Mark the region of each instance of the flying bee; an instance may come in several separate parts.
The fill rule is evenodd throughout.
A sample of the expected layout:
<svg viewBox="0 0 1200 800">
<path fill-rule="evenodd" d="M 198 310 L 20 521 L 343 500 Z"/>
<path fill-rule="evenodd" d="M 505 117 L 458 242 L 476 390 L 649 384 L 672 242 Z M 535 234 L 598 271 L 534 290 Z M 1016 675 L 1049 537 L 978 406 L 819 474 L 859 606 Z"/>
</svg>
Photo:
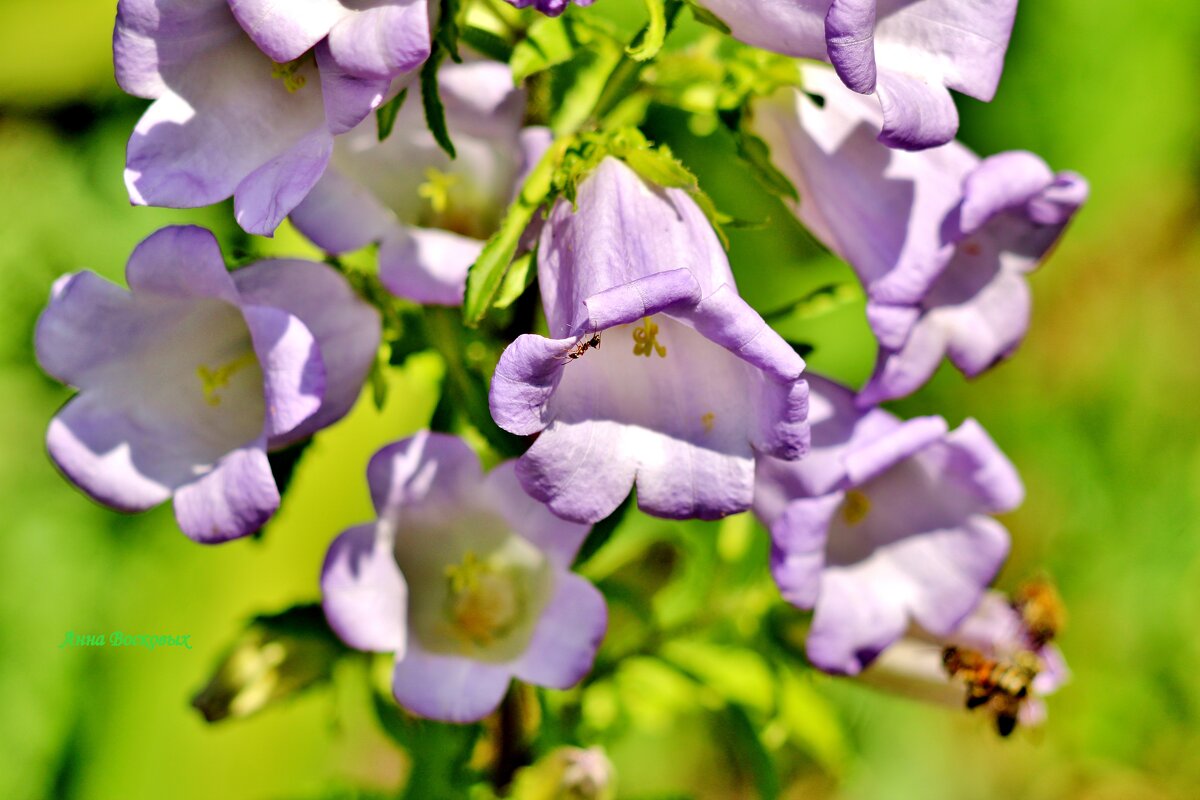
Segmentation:
<svg viewBox="0 0 1200 800">
<path fill-rule="evenodd" d="M 599 349 L 601 344 L 601 331 L 594 331 L 589 338 L 582 340 L 570 349 L 566 355 L 568 360 L 574 360 L 579 358 L 590 349 Z"/>
<path fill-rule="evenodd" d="M 1021 704 L 1029 695 L 1032 683 L 1039 670 L 1040 665 L 1033 653 L 1021 652 L 1012 660 L 1001 660 L 990 658 L 975 650 L 950 646 L 943 651 L 943 664 L 950 678 L 961 678 L 967 685 L 965 707 L 970 710 L 985 706 L 995 717 L 998 732 L 1003 736 L 1009 735 L 1014 729 Z"/>
<path fill-rule="evenodd" d="M 1038 578 L 1026 582 L 1017 589 L 1013 599 L 1012 606 L 1020 616 L 1035 649 L 1040 648 L 1058 636 L 1065 624 L 1066 610 L 1061 598 L 1053 584 L 1048 579 Z"/>
</svg>

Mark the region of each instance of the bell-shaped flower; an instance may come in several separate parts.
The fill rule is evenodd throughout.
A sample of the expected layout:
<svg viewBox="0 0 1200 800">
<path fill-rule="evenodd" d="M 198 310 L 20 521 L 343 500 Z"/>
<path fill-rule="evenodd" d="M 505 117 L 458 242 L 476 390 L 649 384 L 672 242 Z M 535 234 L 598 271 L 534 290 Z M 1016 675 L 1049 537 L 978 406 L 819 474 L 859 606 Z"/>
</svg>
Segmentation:
<svg viewBox="0 0 1200 800">
<path fill-rule="evenodd" d="M 990 102 L 1000 81 L 1018 0 L 754 0 L 698 0 L 731 28 L 733 36 L 749 44 L 791 56 L 829 61 L 846 87 L 865 95 L 875 94 L 883 125 L 878 140 L 891 147 L 912 150 L 935 146 L 952 140 L 960 123 L 950 89 Z"/>
<path fill-rule="evenodd" d="M 89 272 L 73 273 L 57 281 L 36 329 L 36 354 L 45 372 L 80 390 L 50 422 L 47 438 L 48 453 L 71 481 L 100 503 L 128 512 L 143 511 L 172 497 L 180 529 L 198 542 L 220 542 L 256 531 L 276 511 L 280 499 L 266 451 L 293 443 L 342 417 L 352 405 L 375 358 L 380 336 L 379 313 L 356 296 L 344 279 L 324 264 L 301 261 L 261 261 L 229 274 L 213 234 L 197 227 L 171 227 L 156 232 L 137 247 L 127 264 L 128 291 Z"/>
<path fill-rule="evenodd" d="M 869 100 L 844 89 L 829 69 L 811 65 L 802 69 L 806 92 L 787 90 L 754 105 L 753 128 L 770 146 L 772 162 L 794 183 L 801 200 L 792 209 L 813 234 L 851 265 L 866 288 L 868 319 L 880 345 L 876 371 L 860 399 L 865 406 L 909 394 L 925 384 L 945 355 L 968 376 L 976 376 L 1015 350 L 1028 329 L 1031 301 L 1026 277 L 1048 254 L 1088 194 L 1087 182 L 1072 172 L 1053 173 L 1039 157 L 1027 152 L 1007 152 L 982 160 L 956 141 L 918 154 L 892 150 L 873 140 L 880 113 Z"/>
<path fill-rule="evenodd" d="M 543 128 L 522 129 L 525 94 L 514 88 L 510 68 L 500 63 L 480 61 L 442 66 L 439 72 L 440 94 L 457 157 L 453 160 L 440 148 L 427 128 L 421 104 L 410 98 L 399 111 L 391 135 L 380 142 L 375 119 L 369 118 L 336 142 L 331 167 L 290 217 L 294 225 L 318 245 L 331 253 L 343 253 L 378 241 L 381 282 L 394 294 L 425 304 L 461 305 L 467 272 L 494 231 L 529 169 L 549 143 L 549 132 Z"/>
<path fill-rule="evenodd" d="M 136 125 L 128 145 L 125 179 L 131 201 L 138 206 L 199 207 L 234 197 L 236 221 L 248 232 L 269 235 L 303 198 L 324 172 L 332 151 L 334 136 L 353 128 L 384 100 L 392 82 L 389 76 L 356 77 L 334 61 L 328 38 L 283 64 L 262 52 L 237 23 L 225 0 L 119 0 L 114 37 L 114 62 L 118 83 L 128 93 L 154 101 Z"/>
<path fill-rule="evenodd" d="M 759 462 L 754 510 L 772 532 L 772 573 L 785 599 L 801 608 L 815 610 L 806 650 L 813 665 L 833 673 L 856 674 L 915 623 L 939 636 L 951 633 L 973 609 L 1008 553 L 1010 539 L 1002 526 L 987 515 L 1010 510 L 1020 503 L 1024 490 L 1013 467 L 979 425 L 970 419 L 950 433 L 941 417 L 925 417 L 902 421 L 880 409 L 858 410 L 851 390 L 810 374 L 812 452 L 795 464 L 764 457 Z"/>
<path fill-rule="evenodd" d="M 569 571 L 571 563 L 590 528 L 560 519 L 522 492 L 509 461 L 484 474 L 474 453 L 460 438 L 442 434 L 423 432 L 379 450 L 369 463 L 367 474 L 378 521 L 344 531 L 330 546 L 321 575 L 323 602 L 330 625 L 347 644 L 359 650 L 396 653 L 392 690 L 399 704 L 421 716 L 449 722 L 467 722 L 480 719 L 498 707 L 513 677 L 531 684 L 561 689 L 574 685 L 589 671 L 608 624 L 604 598 L 588 581 Z"/>
<path fill-rule="evenodd" d="M 236 19 L 259 48 L 276 62 L 285 63 L 298 59 L 327 37 L 329 55 L 341 69 L 356 77 L 389 79 L 418 68 L 429 55 L 432 47 L 429 3 L 424 0 L 323 0 L 227 0 Z"/>
<path fill-rule="evenodd" d="M 573 0 L 505 0 L 510 4 L 519 9 L 535 6 L 537 10 L 548 16 L 555 17 L 561 15 Z M 585 7 L 590 5 L 596 0 L 574 0 L 575 5 Z"/>
<path fill-rule="evenodd" d="M 1034 635 L 1014 602 L 1001 592 L 989 590 L 962 623 L 947 635 L 939 636 L 914 625 L 901 640 L 887 648 L 859 677 L 864 683 L 897 695 L 957 708 L 982 708 L 991 713 L 1002 736 L 1010 733 L 1016 724 L 1029 727 L 1041 724 L 1046 719 L 1045 697 L 1057 691 L 1071 676 L 1060 648 Z"/>
<path fill-rule="evenodd" d="M 638 505 L 649 514 L 670 518 L 715 518 L 748 509 L 753 497 L 755 454 L 797 459 L 807 447 L 807 386 L 801 378 L 804 362 L 738 295 L 727 258 L 702 211 L 685 191 L 649 185 L 623 162 L 609 156 L 579 186 L 576 209 L 565 199 L 558 200 L 543 228 L 538 253 L 539 284 L 551 339 L 529 333 L 518 338 L 503 353 L 491 383 L 491 411 L 499 426 L 517 435 L 540 435 L 518 462 L 517 473 L 526 490 L 564 518 L 593 523 L 613 512 L 636 484 Z"/>
</svg>

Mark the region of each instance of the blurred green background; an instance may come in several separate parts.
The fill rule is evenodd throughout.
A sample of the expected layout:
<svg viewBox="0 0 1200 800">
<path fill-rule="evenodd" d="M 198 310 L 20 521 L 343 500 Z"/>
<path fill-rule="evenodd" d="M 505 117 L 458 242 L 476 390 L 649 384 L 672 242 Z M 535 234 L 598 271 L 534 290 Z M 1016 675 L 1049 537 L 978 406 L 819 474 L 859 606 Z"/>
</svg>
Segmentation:
<svg viewBox="0 0 1200 800">
<path fill-rule="evenodd" d="M 1020 468 L 1029 492 L 1025 505 L 1005 520 L 1014 535 L 1013 558 L 998 582 L 1007 587 L 1043 569 L 1058 580 L 1072 617 L 1062 642 L 1074 681 L 1051 700 L 1048 725 L 1001 742 L 979 718 L 889 697 L 834 679 L 811 681 L 815 756 L 790 769 L 785 797 L 1166 799 L 1200 797 L 1200 389 L 1200 192 L 1200 5 L 1174 0 L 1032 0 L 1022 4 L 1001 90 L 992 105 L 960 98 L 964 140 L 983 153 L 1023 147 L 1090 178 L 1093 197 L 1046 268 L 1033 277 L 1036 306 L 1031 334 L 1015 359 L 971 384 L 947 370 L 899 411 L 979 418 Z M 69 392 L 41 374 L 32 360 L 31 331 L 54 278 L 84 267 L 118 280 L 132 246 L 160 225 L 189 221 L 213 227 L 229 253 L 308 253 L 296 236 L 251 242 L 235 231 L 227 208 L 186 211 L 130 208 L 121 181 L 124 142 L 144 103 L 120 95 L 112 79 L 109 47 L 114 4 L 97 0 L 0 0 L 0 392 L 9 406 L 0 423 L 0 497 L 7 525 L 0 539 L 0 785 L 2 798 L 316 798 L 345 786 L 394 787 L 405 771 L 403 759 L 376 730 L 351 679 L 249 719 L 208 727 L 188 704 L 241 624 L 255 613 L 315 598 L 317 567 L 332 535 L 371 516 L 362 469 L 374 448 L 425 425 L 437 401 L 442 369 L 435 356 L 421 354 L 392 376 L 389 404 L 381 414 L 365 399 L 346 421 L 317 438 L 265 539 L 205 549 L 177 532 L 168 508 L 126 518 L 97 507 L 59 478 L 43 453 L 44 426 Z M 733 232 L 731 257 L 745 296 L 764 311 L 846 272 L 818 253 L 772 198 L 746 189 L 727 140 L 686 135 L 679 119 L 664 111 L 650 125 L 693 165 L 723 211 L 776 223 L 768 229 Z M 745 783 L 726 776 L 686 715 L 641 713 L 636 732 L 609 744 L 622 776 L 622 797 L 751 797 Z M 859 304 L 814 319 L 784 322 L 783 332 L 815 343 L 811 367 L 849 381 L 862 381 L 873 355 Z M 194 649 L 59 649 L 65 633 L 190 634 Z M 730 523 L 693 528 L 724 539 Z M 623 12 L 637 4 L 604 0 Z"/>
</svg>

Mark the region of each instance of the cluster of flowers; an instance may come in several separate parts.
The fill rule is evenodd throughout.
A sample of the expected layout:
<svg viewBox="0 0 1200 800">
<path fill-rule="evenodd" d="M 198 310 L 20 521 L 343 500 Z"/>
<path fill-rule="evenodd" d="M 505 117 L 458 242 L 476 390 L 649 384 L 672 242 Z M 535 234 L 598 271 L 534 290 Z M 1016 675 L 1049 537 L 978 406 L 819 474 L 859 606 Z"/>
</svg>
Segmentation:
<svg viewBox="0 0 1200 800">
<path fill-rule="evenodd" d="M 569 568 L 592 524 L 610 515 L 635 488 L 641 510 L 670 519 L 713 519 L 752 509 L 772 533 L 774 577 L 788 602 L 814 612 L 806 647 L 812 664 L 831 673 L 858 674 L 876 661 L 901 663 L 905 645 L 918 641 L 968 649 L 995 663 L 1033 655 L 1036 693 L 1053 690 L 1064 668 L 1027 613 L 987 590 L 1010 549 L 1007 531 L 990 516 L 1016 508 L 1024 491 L 1016 471 L 980 425 L 970 419 L 952 432 L 940 416 L 900 420 L 877 405 L 920 389 L 944 357 L 973 377 L 1010 354 L 1026 332 L 1031 302 L 1025 275 L 1039 265 L 1088 194 L 1083 178 L 1052 171 L 1033 153 L 1012 152 L 981 159 L 956 142 L 957 116 L 948 88 L 989 100 L 999 78 L 1017 0 L 701 1 L 745 43 L 803 59 L 802 86 L 755 99 L 746 118 L 796 192 L 795 215 L 860 277 L 879 351 L 875 373 L 860 392 L 806 372 L 803 360 L 738 294 L 725 252 L 706 215 L 688 191 L 656 186 L 618 157 L 605 157 L 528 230 L 549 336 L 526 333 L 508 344 L 491 382 L 490 406 L 496 425 L 534 440 L 522 457 L 485 472 L 467 443 L 425 431 L 377 452 L 366 471 L 379 520 L 341 533 L 329 550 L 320 582 L 329 623 L 355 649 L 395 653 L 394 693 L 401 704 L 420 715 L 453 722 L 479 719 L 497 706 L 512 678 L 547 687 L 570 687 L 588 672 L 607 625 L 603 596 Z M 120 0 L 114 38 L 116 73 L 125 91 L 154 101 L 132 133 L 125 177 L 133 203 L 193 208 L 233 197 L 237 222 L 248 232 L 270 235 L 284 218 L 333 255 L 378 243 L 380 280 L 394 295 L 425 304 L 462 304 L 467 272 L 552 137 L 545 128 L 522 126 L 526 100 L 505 64 L 479 59 L 443 66 L 437 79 L 457 159 L 442 153 L 414 103 L 401 107 L 392 135 L 381 141 L 373 111 L 402 92 L 431 53 L 437 6 L 423 1 Z M 128 260 L 127 291 L 84 271 L 59 279 L 36 331 L 37 354 L 46 372 L 80 390 L 49 425 L 48 451 L 68 479 L 106 506 L 138 512 L 172 498 L 180 529 L 198 542 L 222 542 L 257 531 L 281 502 L 266 454 L 310 436 L 348 413 L 374 361 L 381 339 L 380 314 L 330 265 L 296 260 L 261 261 L 229 272 L 214 236 L 200 228 L 173 226 L 148 237 Z M 536 0 L 538 11 L 561 14 L 565 0 Z M 1027 721 L 1039 714 L 1031 701 L 1019 709 Z"/>
</svg>

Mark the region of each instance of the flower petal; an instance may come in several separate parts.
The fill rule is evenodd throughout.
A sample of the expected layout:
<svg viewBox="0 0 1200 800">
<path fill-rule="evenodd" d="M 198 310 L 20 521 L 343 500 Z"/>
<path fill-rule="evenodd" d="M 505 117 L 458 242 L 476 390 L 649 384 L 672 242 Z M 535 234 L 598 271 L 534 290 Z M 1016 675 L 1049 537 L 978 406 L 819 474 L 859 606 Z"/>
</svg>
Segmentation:
<svg viewBox="0 0 1200 800">
<path fill-rule="evenodd" d="M 284 440 L 272 441 L 272 447 L 307 436 L 341 419 L 352 407 L 375 360 L 381 336 L 379 313 L 354 292 L 344 278 L 327 266 L 309 261 L 289 260 L 265 260 L 233 272 L 233 279 L 245 303 L 280 309 L 298 318 L 314 337 L 325 371 L 323 399 L 318 411 L 301 422 Z"/>
<path fill-rule="evenodd" d="M 770 526 L 772 542 L 771 563 L 772 575 L 785 600 L 799 608 L 810 609 L 816 604 L 821 584 L 821 577 L 825 564 L 825 550 L 829 524 L 845 496 L 841 491 L 818 497 L 796 499 L 787 504 L 783 512 Z"/>
<path fill-rule="evenodd" d="M 206 544 L 219 543 L 256 532 L 272 516 L 279 506 L 280 498 L 265 451 L 265 438 L 223 456 L 212 470 L 198 479 L 176 490 L 174 498 L 175 517 L 182 531 L 195 541 Z"/>
<path fill-rule="evenodd" d="M 375 508 L 380 517 L 387 516 L 405 507 L 414 505 L 445 506 L 448 511 L 458 507 L 474 495 L 483 479 L 478 457 L 462 439 L 451 435 L 422 431 L 405 439 L 386 446 L 373 455 L 366 471 Z"/>
<path fill-rule="evenodd" d="M 277 0 L 228 0 L 229 6 L 242 27 L 259 48 L 277 62 L 284 63 L 298 58 L 318 43 L 340 19 L 351 13 L 340 0 L 288 0 L 282 3 Z"/>
<path fill-rule="evenodd" d="M 391 294 L 428 305 L 458 306 L 462 304 L 468 270 L 478 257 L 484 246 L 483 241 L 447 231 L 393 225 L 381 244 L 379 255 L 380 279 Z"/>
<path fill-rule="evenodd" d="M 332 56 L 347 72 L 365 78 L 388 78 L 416 69 L 428 58 L 432 47 L 430 13 L 426 0 L 391 0 L 383 4 L 356 11 L 339 21 L 329 33 L 329 45 Z"/>
<path fill-rule="evenodd" d="M 423 650 L 416 641 L 410 641 L 406 656 L 395 664 L 393 676 L 393 693 L 397 701 L 409 711 L 426 718 L 453 723 L 469 723 L 478 721 L 497 709 L 507 690 L 512 677 L 509 665 L 488 664 L 459 657 L 435 654 Z"/>
<path fill-rule="evenodd" d="M 302 201 L 324 172 L 332 154 L 333 137 L 325 127 L 321 126 L 308 133 L 286 151 L 268 161 L 253 171 L 240 182 L 234 192 L 235 217 L 239 225 L 249 233 L 271 236 L 283 219 Z"/>
<path fill-rule="evenodd" d="M 265 433 L 271 438 L 284 437 L 317 412 L 321 405 L 326 385 L 325 367 L 315 338 L 299 318 L 280 309 L 262 306 L 245 306 L 243 311 L 262 373 L 263 389 L 267 409 Z"/>
<path fill-rule="evenodd" d="M 156 231 L 137 246 L 131 255 L 126 268 L 126 281 L 135 293 L 145 292 L 170 297 L 214 297 L 236 304 L 240 301 L 233 282 L 226 269 L 220 248 L 214 235 L 206 229 L 195 226 L 171 226 Z"/>
<path fill-rule="evenodd" d="M 398 567 L 388 536 L 379 536 L 375 523 L 353 527 L 339 535 L 331 544 L 322 567 L 321 584 L 324 611 L 330 626 L 347 645 L 358 650 L 381 652 L 395 652 L 399 658 L 403 657 L 407 640 L 407 585 Z"/>
<path fill-rule="evenodd" d="M 321 248 L 329 253 L 340 254 L 356 250 L 381 239 L 394 223 L 394 215 L 366 188 L 330 167 L 291 214 L 290 219 L 297 229 Z"/>
<path fill-rule="evenodd" d="M 603 595 L 588 581 L 573 573 L 563 572 L 556 576 L 554 594 L 546 605 L 525 654 L 513 667 L 516 678 L 531 684 L 557 689 L 567 689 L 574 685 L 590 672 L 598 649 L 607 629 L 607 609 Z"/>
<path fill-rule="evenodd" d="M 507 461 L 494 468 L 484 479 L 481 495 L 482 504 L 498 511 L 513 531 L 537 547 L 555 565 L 564 569 L 569 568 L 580 547 L 590 531 L 590 526 L 567 521 L 555 515 L 543 504 L 529 496 L 520 484 L 515 471 L 516 461 Z"/>
</svg>

